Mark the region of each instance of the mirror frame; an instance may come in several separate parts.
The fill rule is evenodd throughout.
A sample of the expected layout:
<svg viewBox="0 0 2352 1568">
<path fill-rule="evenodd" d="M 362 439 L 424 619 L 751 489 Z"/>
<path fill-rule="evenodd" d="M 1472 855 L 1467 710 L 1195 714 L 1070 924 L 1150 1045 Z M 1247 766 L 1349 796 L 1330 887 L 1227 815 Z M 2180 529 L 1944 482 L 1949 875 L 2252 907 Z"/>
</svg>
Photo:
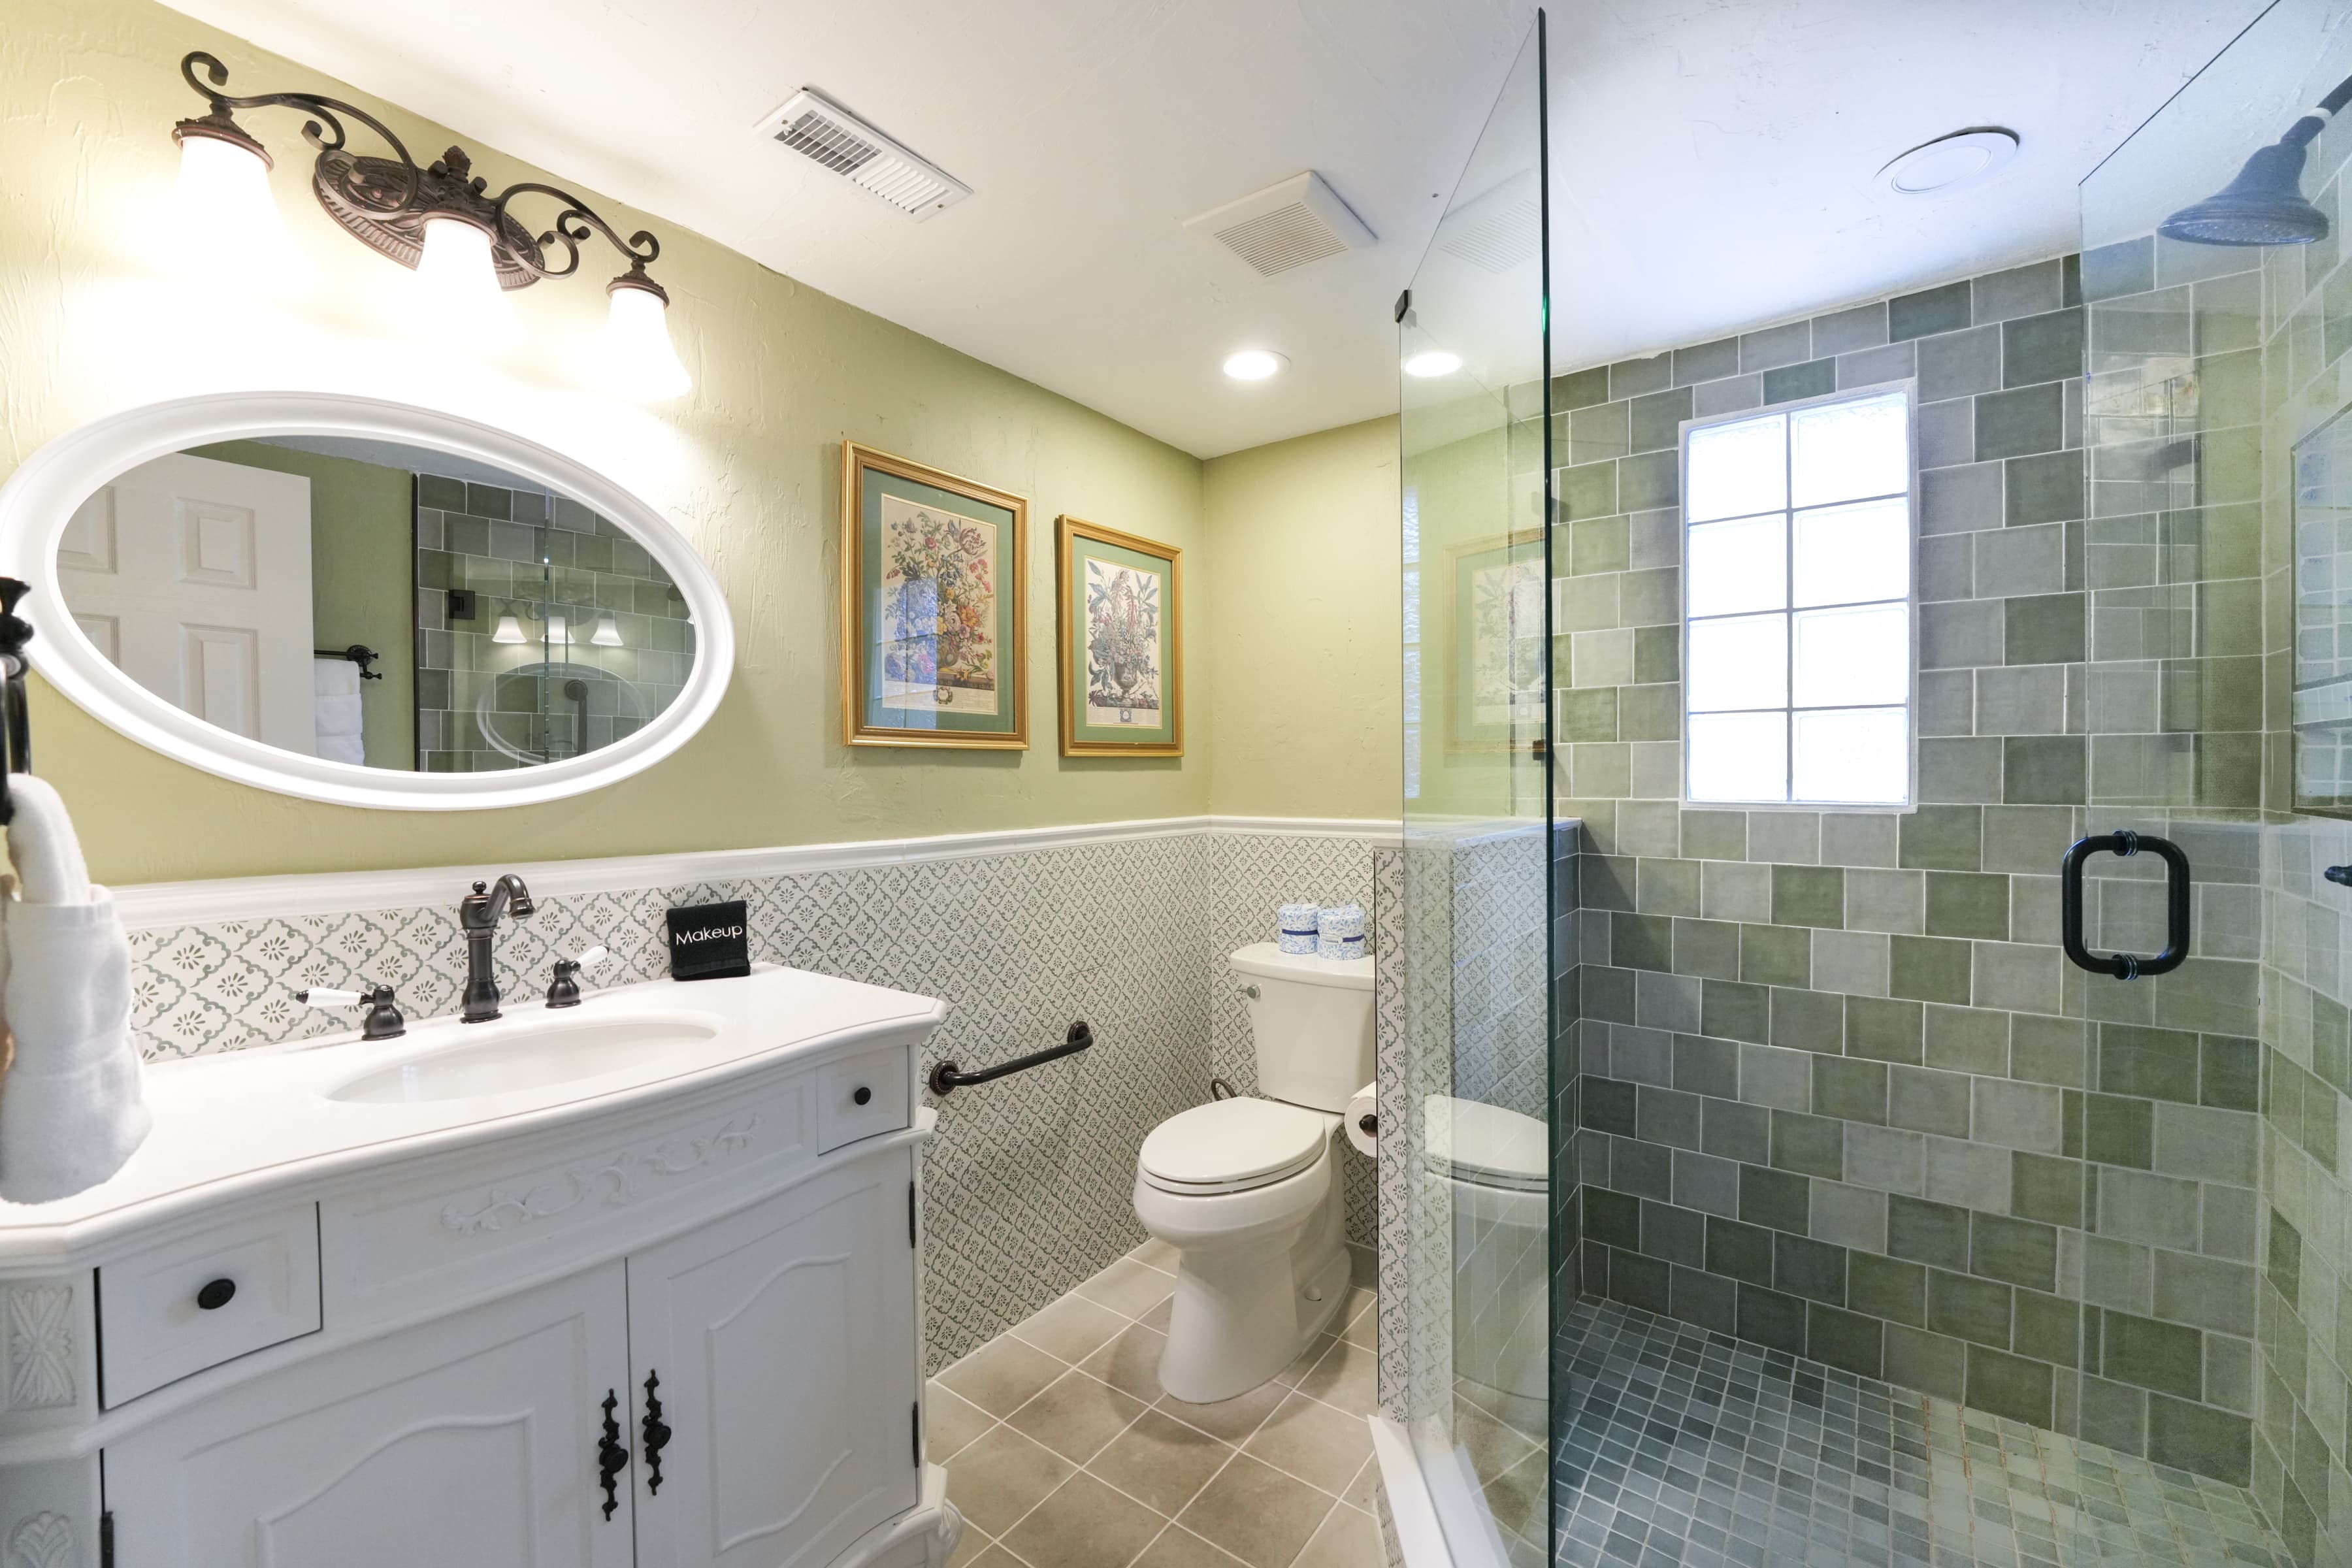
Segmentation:
<svg viewBox="0 0 2352 1568">
<path fill-rule="evenodd" d="M 531 805 L 573 796 L 636 774 L 675 752 L 709 721 L 725 693 L 734 661 L 734 633 L 719 584 L 691 544 L 648 503 L 583 463 L 520 436 L 441 411 L 342 394 L 281 391 L 225 393 L 138 406 L 80 426 L 41 447 L 0 489 L 0 571 L 32 585 L 20 613 L 37 630 L 26 650 L 31 666 L 73 702 L 122 735 L 177 761 L 254 787 L 335 805 L 392 810 L 473 810 Z M 395 440 L 490 464 L 582 502 L 623 528 L 647 550 L 679 586 L 697 629 L 697 658 L 680 695 L 663 713 L 633 735 L 600 751 L 538 767 L 489 773 L 399 773 L 297 754 L 228 732 L 186 713 L 124 676 L 81 631 L 66 610 L 56 564 L 58 545 L 76 510 L 101 486 L 142 463 L 201 444 L 287 435 L 355 437 Z"/>
</svg>

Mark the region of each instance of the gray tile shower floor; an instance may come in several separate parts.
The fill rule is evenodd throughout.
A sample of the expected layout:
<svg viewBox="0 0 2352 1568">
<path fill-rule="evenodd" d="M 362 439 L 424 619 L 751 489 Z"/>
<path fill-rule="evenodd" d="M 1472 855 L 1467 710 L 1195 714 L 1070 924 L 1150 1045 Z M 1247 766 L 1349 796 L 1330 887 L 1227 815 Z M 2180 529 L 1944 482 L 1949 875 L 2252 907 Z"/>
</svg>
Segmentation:
<svg viewBox="0 0 2352 1568">
<path fill-rule="evenodd" d="M 1834 1568 L 1845 1564 L 1958 1568 L 2138 1563 L 2154 1568 L 2292 1568 L 2242 1489 L 1612 1303 L 1580 1302 L 1570 1310 L 1559 1344 L 1566 1381 L 1555 1455 L 1560 1568 Z"/>
<path fill-rule="evenodd" d="M 1171 1250 L 1150 1242 L 940 1373 L 929 1390 L 929 1457 L 948 1469 L 948 1494 L 967 1521 L 951 1568 L 1371 1568 L 1383 1561 L 1372 1511 L 1377 1483 L 1366 1417 L 1373 1408 L 1374 1310 L 1368 1258 L 1358 1253 L 1358 1279 L 1334 1326 L 1271 1384 L 1223 1404 L 1193 1406 L 1164 1396 L 1156 1379 L 1175 1266 Z"/>
</svg>

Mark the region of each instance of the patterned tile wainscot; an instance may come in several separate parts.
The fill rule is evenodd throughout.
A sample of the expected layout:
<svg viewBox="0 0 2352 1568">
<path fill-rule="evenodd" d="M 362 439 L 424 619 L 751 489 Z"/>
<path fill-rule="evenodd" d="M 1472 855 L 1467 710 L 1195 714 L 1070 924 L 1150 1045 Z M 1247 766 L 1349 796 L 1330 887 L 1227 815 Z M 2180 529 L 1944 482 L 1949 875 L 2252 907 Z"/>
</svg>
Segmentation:
<svg viewBox="0 0 2352 1568">
<path fill-rule="evenodd" d="M 666 975 L 664 912 L 673 905 L 732 898 L 749 901 L 755 958 L 941 997 L 952 1007 L 927 1058 L 982 1063 L 1059 1038 L 1072 1018 L 1087 1017 L 1103 1044 L 1095 1053 L 939 1102 L 940 1131 L 925 1170 L 932 1286 L 927 1306 L 934 1368 L 992 1338 L 1145 1239 L 1130 1204 L 1136 1153 L 1146 1132 L 1171 1114 L 1207 1100 L 1213 1072 L 1252 1089 L 1247 1028 L 1223 960 L 1230 949 L 1270 931 L 1276 905 L 1293 897 L 1370 903 L 1379 825 L 1195 818 L 980 837 L 520 868 L 539 896 L 539 912 L 499 933 L 499 984 L 510 995 L 535 995 L 555 958 L 603 942 L 614 956 L 593 978 L 611 985 Z M 455 903 L 469 879 L 504 868 L 121 890 L 132 932 L 135 1025 L 150 1058 L 185 1057 L 350 1030 L 352 1019 L 302 1008 L 290 994 L 305 985 L 351 987 L 362 978 L 394 984 L 412 1017 L 454 1013 L 465 967 Z M 1369 1245 L 1373 1219 L 1371 1163 L 1348 1152 L 1351 1232 Z M 352 908 L 352 889 L 393 886 L 385 907 Z M 269 919 L 219 919 L 245 907 L 298 910 Z"/>
</svg>

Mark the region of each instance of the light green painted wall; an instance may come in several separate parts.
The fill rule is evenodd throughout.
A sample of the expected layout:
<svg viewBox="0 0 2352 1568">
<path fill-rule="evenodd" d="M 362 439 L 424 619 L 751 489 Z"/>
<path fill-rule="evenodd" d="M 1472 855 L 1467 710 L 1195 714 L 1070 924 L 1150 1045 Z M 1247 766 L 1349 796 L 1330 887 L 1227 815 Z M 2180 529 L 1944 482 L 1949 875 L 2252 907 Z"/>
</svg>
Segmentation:
<svg viewBox="0 0 2352 1568">
<path fill-rule="evenodd" d="M 1209 628 L 1208 645 L 1190 643 L 1194 690 L 1206 687 L 1204 731 L 1212 761 L 1211 809 L 1219 814 L 1394 819 L 1402 801 L 1397 420 L 1381 418 L 1221 457 L 1205 465 L 1207 567 L 1191 579 Z"/>
<path fill-rule="evenodd" d="M 385 656 L 373 667 L 380 679 L 361 682 L 365 759 L 370 766 L 411 770 L 415 767 L 415 668 L 414 475 L 383 465 L 253 442 L 236 441 L 193 448 L 194 454 L 310 479 L 314 643 L 320 649 L 363 644 Z"/>
<path fill-rule="evenodd" d="M 142 402 L 236 387 L 298 386 L 376 394 L 501 423 L 604 468 L 663 510 L 713 565 L 738 624 L 740 663 L 719 714 L 678 755 L 635 779 L 569 803 L 485 813 L 401 814 L 327 807 L 229 784 L 123 741 L 35 682 L 39 764 L 74 809 L 96 876 L 117 882 L 413 865 L 478 863 L 824 841 L 1196 814 L 1208 810 L 1214 726 L 1188 757 L 1150 762 L 1060 758 L 1055 740 L 1052 522 L 1064 510 L 1210 556 L 1200 461 L 1079 405 L 806 288 L 675 225 L 598 202 L 617 228 L 656 230 L 681 350 L 698 379 L 691 398 L 647 411 L 587 392 L 574 367 L 601 324 L 604 293 L 591 282 L 547 283 L 513 297 L 530 338 L 525 349 L 485 363 L 405 332 L 408 274 L 335 231 L 309 193 L 298 116 L 263 110 L 244 117 L 277 153 L 276 201 L 318 279 L 306 295 L 241 301 L 194 290 L 171 269 L 163 229 L 177 163 L 170 127 L 203 107 L 176 76 L 180 56 L 201 47 L 228 64 L 232 92 L 300 87 L 354 100 L 383 117 L 414 149 L 438 150 L 458 137 L 311 69 L 269 56 L 146 0 L 19 0 L 0 39 L 0 166 L 9 170 L 10 220 L 0 227 L 0 474 L 76 425 Z M 837 443 L 847 437 L 1024 494 L 1030 499 L 1029 751 L 1021 752 L 847 750 L 838 738 Z M 1192 595 L 1185 628 L 1192 710 L 1208 720 L 1220 652 L 1202 591 Z M 499 180 L 551 178 L 492 148 L 470 143 L 481 171 Z M 1392 656 L 1371 647 L 1367 667 L 1386 680 Z M 1275 810 L 1271 784 L 1237 797 Z"/>
</svg>

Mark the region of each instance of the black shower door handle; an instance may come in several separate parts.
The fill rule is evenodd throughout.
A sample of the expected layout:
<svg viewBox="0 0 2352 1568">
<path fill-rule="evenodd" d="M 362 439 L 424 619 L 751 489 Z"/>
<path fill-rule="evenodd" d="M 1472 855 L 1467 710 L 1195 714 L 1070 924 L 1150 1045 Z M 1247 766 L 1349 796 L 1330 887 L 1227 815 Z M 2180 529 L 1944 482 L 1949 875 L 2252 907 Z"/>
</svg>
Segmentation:
<svg viewBox="0 0 2352 1568">
<path fill-rule="evenodd" d="M 2123 980 L 2161 974 L 2178 968 L 2187 958 L 2191 938 L 2191 870 L 2188 858 L 2177 845 L 2162 837 L 2121 830 L 2110 834 L 2087 836 L 2073 844 L 2062 861 L 2062 942 L 2067 957 L 2081 969 Z M 2083 935 L 2083 874 L 2084 863 L 2093 853 L 2108 852 L 2126 858 L 2144 850 L 2157 854 L 2167 865 L 2167 943 L 2161 953 L 2145 958 L 2127 953 L 2095 954 L 2086 948 Z"/>
</svg>

